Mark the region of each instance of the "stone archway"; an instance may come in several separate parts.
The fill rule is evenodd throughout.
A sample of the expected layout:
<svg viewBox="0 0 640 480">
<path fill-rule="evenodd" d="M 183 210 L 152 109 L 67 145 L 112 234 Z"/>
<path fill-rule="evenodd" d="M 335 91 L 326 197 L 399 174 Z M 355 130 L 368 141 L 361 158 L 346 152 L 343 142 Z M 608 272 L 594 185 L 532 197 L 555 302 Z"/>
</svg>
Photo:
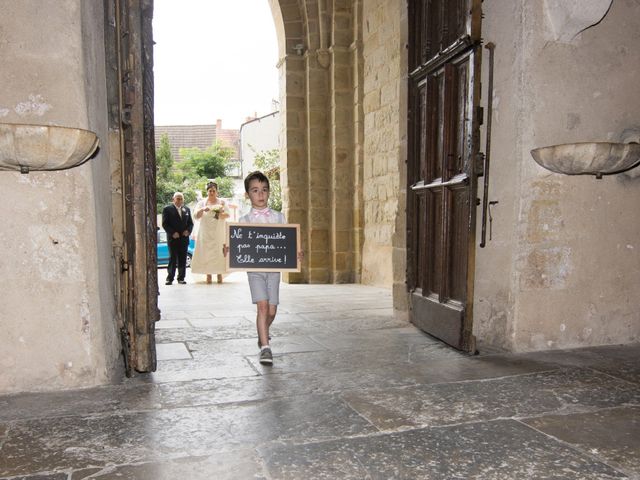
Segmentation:
<svg viewBox="0 0 640 480">
<path fill-rule="evenodd" d="M 288 221 L 302 224 L 303 247 L 307 253 L 302 272 L 285 277 L 292 283 L 346 283 L 360 281 L 363 215 L 362 198 L 362 157 L 361 142 L 363 123 L 360 115 L 362 91 L 358 86 L 360 75 L 360 44 L 358 29 L 360 14 L 360 2 L 312 2 L 292 0 L 270 0 L 278 37 L 282 124 L 281 138 L 283 199 Z"/>
</svg>

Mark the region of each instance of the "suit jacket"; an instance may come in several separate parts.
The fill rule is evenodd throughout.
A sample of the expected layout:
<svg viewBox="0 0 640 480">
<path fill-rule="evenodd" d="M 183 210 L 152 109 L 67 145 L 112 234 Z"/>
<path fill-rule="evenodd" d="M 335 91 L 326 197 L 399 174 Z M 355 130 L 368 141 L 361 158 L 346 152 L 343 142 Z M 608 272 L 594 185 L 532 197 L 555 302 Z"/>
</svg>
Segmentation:
<svg viewBox="0 0 640 480">
<path fill-rule="evenodd" d="M 167 233 L 168 239 L 171 239 L 174 233 L 177 232 L 181 235 L 186 229 L 190 233 L 192 232 L 194 225 L 191 214 L 190 209 L 183 205 L 181 208 L 182 216 L 180 216 L 175 205 L 173 204 L 164 207 L 162 214 L 162 224 L 163 228 Z"/>
</svg>

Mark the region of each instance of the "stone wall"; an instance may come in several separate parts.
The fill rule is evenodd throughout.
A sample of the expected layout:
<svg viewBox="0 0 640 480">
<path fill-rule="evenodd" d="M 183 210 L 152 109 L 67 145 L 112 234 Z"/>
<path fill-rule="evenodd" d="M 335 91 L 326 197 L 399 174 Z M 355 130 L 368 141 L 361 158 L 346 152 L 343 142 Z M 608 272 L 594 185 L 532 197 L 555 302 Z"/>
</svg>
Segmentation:
<svg viewBox="0 0 640 480">
<path fill-rule="evenodd" d="M 553 23 L 552 2 L 484 2 L 484 39 L 496 43 L 496 58 L 490 199 L 500 201 L 493 209 L 493 238 L 486 249 L 478 249 L 476 275 L 475 332 L 480 341 L 517 351 L 635 342 L 640 340 L 640 298 L 637 294 L 640 283 L 640 229 L 635 206 L 640 204 L 640 180 L 614 174 L 597 181 L 594 176 L 569 176 L 549 172 L 532 161 L 530 149 L 562 143 L 593 141 L 618 141 L 625 130 L 640 129 L 640 84 L 637 79 L 640 62 L 640 5 L 633 1 L 614 1 L 605 18 L 580 33 L 564 36 Z"/>
<path fill-rule="evenodd" d="M 364 222 L 364 237 L 362 269 L 362 283 L 373 285 L 394 287 L 394 305 L 403 309 L 407 291 L 404 285 L 405 258 L 406 124 L 406 47 L 407 36 L 406 3 L 401 1 L 373 0 L 363 2 L 363 18 L 362 22 L 363 52 L 364 171 L 363 178 Z"/>
<path fill-rule="evenodd" d="M 102 147 L 97 157 L 77 168 L 54 172 L 32 172 L 26 175 L 0 171 L 0 186 L 5 202 L 0 218 L 3 226 L 0 237 L 7 250 L 0 260 L 3 275 L 0 350 L 0 393 L 86 386 L 103 383 L 116 373 L 119 347 L 114 318 L 114 298 L 109 176 L 104 69 L 104 46 L 102 38 L 102 1 L 57 1 L 27 0 L 19 2 L 0 0 L 0 56 L 4 60 L 0 73 L 0 121 L 10 123 L 35 123 L 84 128 L 98 132 Z"/>
</svg>

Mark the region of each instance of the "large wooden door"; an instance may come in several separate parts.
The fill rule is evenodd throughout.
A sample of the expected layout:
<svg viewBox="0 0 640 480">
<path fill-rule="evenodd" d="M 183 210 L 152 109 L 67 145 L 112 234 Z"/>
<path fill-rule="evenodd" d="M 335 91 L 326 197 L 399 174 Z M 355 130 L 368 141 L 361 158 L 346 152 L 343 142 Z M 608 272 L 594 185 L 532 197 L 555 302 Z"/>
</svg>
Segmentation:
<svg viewBox="0 0 640 480">
<path fill-rule="evenodd" d="M 468 352 L 476 351 L 472 328 L 473 282 L 475 247 L 475 217 L 477 184 L 476 163 L 479 154 L 480 96 L 480 73 L 481 57 L 480 36 L 481 0 L 409 0 L 410 31 L 409 76 L 409 146 L 407 210 L 408 283 L 411 321 L 421 329 L 458 349 Z"/>
<path fill-rule="evenodd" d="M 153 0 L 105 0 L 105 36 L 107 59 L 107 74 L 110 144 L 115 166 L 112 178 L 114 199 L 114 238 L 119 300 L 118 320 L 127 375 L 132 375 L 134 371 L 147 372 L 156 370 L 155 335 L 155 322 L 159 319 L 156 248 L 155 161 L 153 102 L 153 49 L 152 30 Z"/>
</svg>

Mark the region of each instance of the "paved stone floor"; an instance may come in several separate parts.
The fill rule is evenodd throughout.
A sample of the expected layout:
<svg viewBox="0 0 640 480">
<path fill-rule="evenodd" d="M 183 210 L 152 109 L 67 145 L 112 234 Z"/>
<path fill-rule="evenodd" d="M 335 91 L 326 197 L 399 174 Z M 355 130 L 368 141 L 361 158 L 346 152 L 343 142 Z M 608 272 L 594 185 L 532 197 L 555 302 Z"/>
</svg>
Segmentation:
<svg viewBox="0 0 640 480">
<path fill-rule="evenodd" d="M 640 346 L 616 346 L 518 355 L 493 353 L 469 357 L 453 351 L 392 314 L 390 291 L 357 285 L 282 285 L 282 304 L 273 329 L 274 367 L 263 367 L 258 363 L 254 316 L 244 273 L 235 273 L 219 286 L 188 277 L 189 285 L 161 286 L 162 319 L 157 325 L 158 371 L 99 388 L 44 394 L 24 394 L 0 397 L 0 478 L 35 480 L 126 479 L 162 480 L 241 479 L 640 479 Z"/>
</svg>

